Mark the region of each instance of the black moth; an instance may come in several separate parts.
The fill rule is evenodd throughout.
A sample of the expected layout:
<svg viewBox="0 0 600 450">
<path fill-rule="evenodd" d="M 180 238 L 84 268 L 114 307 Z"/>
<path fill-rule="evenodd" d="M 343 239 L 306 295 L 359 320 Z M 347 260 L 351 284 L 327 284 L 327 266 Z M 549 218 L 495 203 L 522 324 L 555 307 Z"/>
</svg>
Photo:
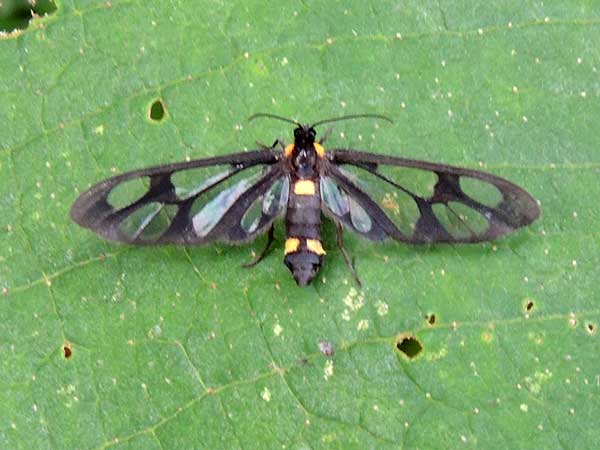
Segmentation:
<svg viewBox="0 0 600 450">
<path fill-rule="evenodd" d="M 484 172 L 446 165 L 346 149 L 323 149 L 324 136 L 317 143 L 315 127 L 324 123 L 360 117 L 388 118 L 369 114 L 345 116 L 308 125 L 270 114 L 258 114 L 252 117 L 269 117 L 294 123 L 294 143 L 286 146 L 279 141 L 257 150 L 147 168 L 128 172 L 100 182 L 81 195 L 72 206 L 71 215 L 74 221 L 107 239 L 138 245 L 178 244 L 193 245 L 222 241 L 230 243 L 244 243 L 268 232 L 268 244 L 249 266 L 256 264 L 263 258 L 273 241 L 273 223 L 278 216 L 285 216 L 286 237 L 284 261 L 299 286 L 309 285 L 318 272 L 325 256 L 320 235 L 322 213 L 337 225 L 337 243 L 348 266 L 359 284 L 349 257 L 343 246 L 342 230 L 346 229 L 375 242 L 390 238 L 413 244 L 436 243 L 471 243 L 491 240 L 533 222 L 541 214 L 537 202 L 528 192 L 507 180 Z M 130 195 L 138 195 L 133 199 L 123 200 L 123 193 Z"/>
</svg>

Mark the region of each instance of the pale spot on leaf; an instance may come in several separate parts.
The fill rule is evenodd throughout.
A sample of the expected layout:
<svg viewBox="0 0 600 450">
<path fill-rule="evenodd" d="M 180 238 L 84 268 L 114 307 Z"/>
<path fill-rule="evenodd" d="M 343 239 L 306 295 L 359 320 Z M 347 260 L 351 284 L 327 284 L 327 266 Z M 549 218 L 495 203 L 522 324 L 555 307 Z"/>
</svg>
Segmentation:
<svg viewBox="0 0 600 450">
<path fill-rule="evenodd" d="M 261 393 L 261 397 L 264 401 L 269 402 L 271 399 L 271 394 L 268 388 L 266 387 L 265 386 Z"/>
<path fill-rule="evenodd" d="M 389 308 L 387 303 L 379 301 L 377 305 L 377 312 L 379 316 L 384 316 L 388 314 L 388 312 Z"/>
<path fill-rule="evenodd" d="M 357 329 L 360 331 L 364 331 L 368 329 L 369 327 L 369 321 L 365 319 L 361 319 L 363 320 L 360 320 L 357 326 Z"/>
<path fill-rule="evenodd" d="M 326 361 L 326 362 L 324 370 L 324 379 L 327 380 L 333 375 L 334 371 L 333 364 L 333 360 L 330 359 Z"/>
</svg>

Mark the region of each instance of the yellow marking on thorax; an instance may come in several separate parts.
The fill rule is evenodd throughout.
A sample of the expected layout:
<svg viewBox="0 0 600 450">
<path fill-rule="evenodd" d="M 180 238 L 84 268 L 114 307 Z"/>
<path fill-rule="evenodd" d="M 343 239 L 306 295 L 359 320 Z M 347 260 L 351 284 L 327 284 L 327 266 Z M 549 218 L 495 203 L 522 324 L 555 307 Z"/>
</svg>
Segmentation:
<svg viewBox="0 0 600 450">
<path fill-rule="evenodd" d="M 322 158 L 325 154 L 325 150 L 323 146 L 318 143 L 314 143 L 314 147 L 316 152 L 318 156 Z"/>
<path fill-rule="evenodd" d="M 285 242 L 285 247 L 284 254 L 287 255 L 287 254 L 296 252 L 299 248 L 300 244 L 300 240 L 297 238 L 287 238 Z"/>
<path fill-rule="evenodd" d="M 294 183 L 294 193 L 297 195 L 315 195 L 316 191 L 316 187 L 314 182 L 310 180 L 299 180 Z"/>
<path fill-rule="evenodd" d="M 287 158 L 291 157 L 292 153 L 294 149 L 294 144 L 290 144 L 286 146 L 284 150 L 284 156 Z"/>
<path fill-rule="evenodd" d="M 309 251 L 320 256 L 322 256 L 326 254 L 325 250 L 324 250 L 320 241 L 318 240 L 312 239 L 308 239 L 306 240 L 306 244 L 308 251 Z"/>
</svg>

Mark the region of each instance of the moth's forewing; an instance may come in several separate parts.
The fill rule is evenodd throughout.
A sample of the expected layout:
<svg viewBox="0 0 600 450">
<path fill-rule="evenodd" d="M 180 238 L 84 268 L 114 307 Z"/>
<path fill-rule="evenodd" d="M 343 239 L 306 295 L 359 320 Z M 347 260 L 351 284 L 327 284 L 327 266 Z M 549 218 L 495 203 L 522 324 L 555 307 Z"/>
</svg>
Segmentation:
<svg viewBox="0 0 600 450">
<path fill-rule="evenodd" d="M 224 240 L 234 242 L 250 240 L 263 232 L 277 216 L 283 213 L 287 199 L 288 181 L 274 153 L 269 149 L 173 164 L 169 164 L 133 171 L 104 180 L 79 196 L 71 210 L 71 216 L 80 225 L 88 228 L 107 239 L 140 245 L 173 243 L 178 244 L 201 244 L 218 240 Z"/>
<path fill-rule="evenodd" d="M 532 223 L 540 214 L 538 203 L 530 194 L 518 186 L 502 178 L 484 172 L 445 165 L 370 153 L 347 150 L 330 150 L 330 161 L 325 170 L 327 179 L 323 186 L 329 194 L 323 199 L 327 212 L 355 232 L 371 239 L 380 239 L 382 234 L 388 237 L 411 243 L 447 242 L 466 243 L 491 240 Z M 370 228 L 357 226 L 369 222 L 361 218 L 363 210 L 371 217 Z M 353 213 L 350 207 L 353 201 L 359 205 L 358 213 Z M 343 215 L 340 205 L 344 205 Z"/>
</svg>

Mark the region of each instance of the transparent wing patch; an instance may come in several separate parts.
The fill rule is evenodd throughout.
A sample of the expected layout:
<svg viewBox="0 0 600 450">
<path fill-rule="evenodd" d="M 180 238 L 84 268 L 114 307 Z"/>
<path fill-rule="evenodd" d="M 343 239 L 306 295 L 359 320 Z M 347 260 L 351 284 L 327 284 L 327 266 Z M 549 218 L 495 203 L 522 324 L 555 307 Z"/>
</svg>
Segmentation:
<svg viewBox="0 0 600 450">
<path fill-rule="evenodd" d="M 347 227 L 360 234 L 369 235 L 373 230 L 373 222 L 367 211 L 364 208 L 356 199 L 345 190 L 330 176 L 325 175 L 321 177 L 320 182 L 321 194 L 326 213 L 340 220 Z"/>
</svg>

